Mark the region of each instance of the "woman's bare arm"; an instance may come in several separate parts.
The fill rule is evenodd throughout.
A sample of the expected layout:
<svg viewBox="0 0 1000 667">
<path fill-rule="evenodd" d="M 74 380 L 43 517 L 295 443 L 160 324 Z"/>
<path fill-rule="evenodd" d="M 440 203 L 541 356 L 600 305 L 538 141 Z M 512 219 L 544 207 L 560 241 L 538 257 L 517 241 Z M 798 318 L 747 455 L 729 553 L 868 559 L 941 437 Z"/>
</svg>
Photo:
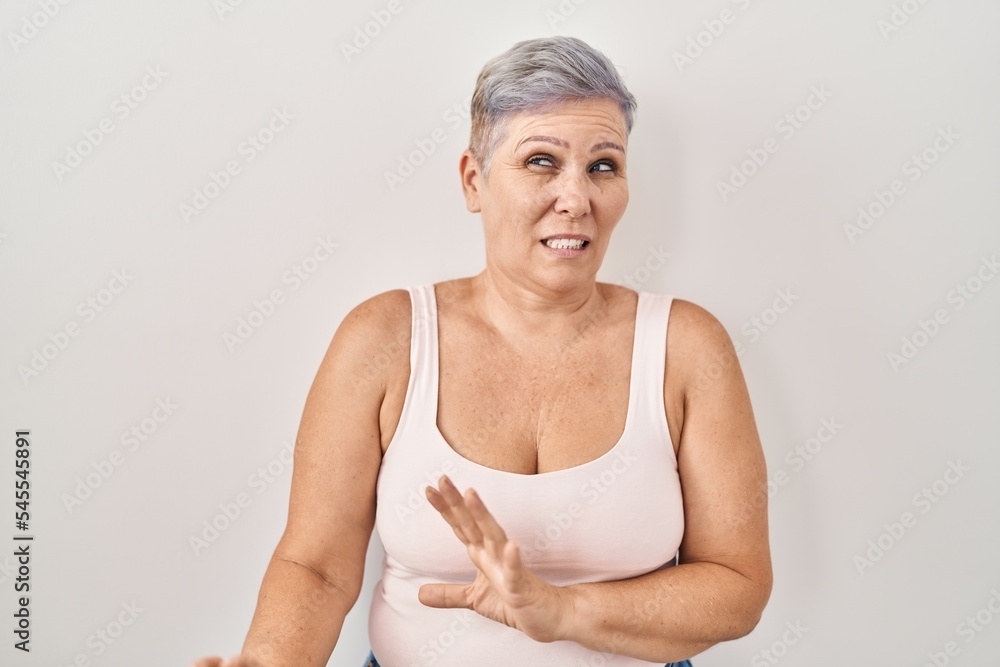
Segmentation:
<svg viewBox="0 0 1000 667">
<path fill-rule="evenodd" d="M 399 348 L 396 332 L 404 316 L 408 332 L 409 297 L 405 291 L 397 290 L 371 298 L 350 312 L 336 331 L 308 394 L 296 442 L 287 524 L 264 575 L 253 620 L 241 652 L 244 657 L 255 659 L 266 667 L 320 667 L 326 665 L 339 637 L 343 621 L 360 594 L 366 553 L 375 519 L 375 485 L 381 462 L 379 413 L 386 388 L 388 366 L 370 362 L 382 352 Z"/>
<path fill-rule="evenodd" d="M 673 377 L 683 382 L 685 399 L 678 462 L 684 502 L 685 530 L 677 566 L 625 581 L 587 584 L 569 587 L 574 609 L 565 637 L 593 649 L 665 662 L 686 659 L 717 643 L 746 635 L 755 627 L 770 595 L 772 580 L 767 514 L 766 466 L 745 381 L 730 337 L 719 321 L 699 306 L 678 300 L 674 303 L 668 339 Z"/>
</svg>

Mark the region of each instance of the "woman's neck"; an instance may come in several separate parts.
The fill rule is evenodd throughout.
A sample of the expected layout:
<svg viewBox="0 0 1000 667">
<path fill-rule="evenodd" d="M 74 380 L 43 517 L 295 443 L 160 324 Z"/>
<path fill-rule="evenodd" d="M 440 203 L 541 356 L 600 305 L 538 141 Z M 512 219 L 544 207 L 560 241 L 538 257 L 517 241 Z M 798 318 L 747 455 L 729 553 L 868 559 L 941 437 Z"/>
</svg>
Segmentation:
<svg viewBox="0 0 1000 667">
<path fill-rule="evenodd" d="M 487 269 L 470 279 L 472 306 L 483 320 L 494 328 L 505 338 L 513 342 L 528 343 L 539 341 L 565 342 L 607 316 L 611 306 L 603 290 L 592 280 L 566 291 L 556 291 L 528 283 L 522 279 L 509 277 Z"/>
</svg>

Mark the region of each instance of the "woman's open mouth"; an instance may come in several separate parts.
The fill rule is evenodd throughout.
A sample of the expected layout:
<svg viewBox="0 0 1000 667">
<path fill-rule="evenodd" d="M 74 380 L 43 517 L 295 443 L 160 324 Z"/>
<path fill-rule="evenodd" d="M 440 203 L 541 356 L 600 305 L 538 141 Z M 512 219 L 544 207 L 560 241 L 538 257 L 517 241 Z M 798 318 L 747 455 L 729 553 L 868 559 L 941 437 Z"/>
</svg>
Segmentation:
<svg viewBox="0 0 1000 667">
<path fill-rule="evenodd" d="M 562 257 L 576 257 L 584 254 L 590 242 L 587 240 L 575 238 L 555 237 L 539 240 L 551 252 L 557 256 Z"/>
</svg>

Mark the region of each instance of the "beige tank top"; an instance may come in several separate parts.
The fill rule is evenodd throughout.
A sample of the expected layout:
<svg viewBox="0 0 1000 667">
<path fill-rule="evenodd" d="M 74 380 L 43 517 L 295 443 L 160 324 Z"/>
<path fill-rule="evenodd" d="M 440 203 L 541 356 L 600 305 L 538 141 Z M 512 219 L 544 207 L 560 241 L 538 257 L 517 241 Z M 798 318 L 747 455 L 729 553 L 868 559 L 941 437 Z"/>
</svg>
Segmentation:
<svg viewBox="0 0 1000 667">
<path fill-rule="evenodd" d="M 384 667 L 436 666 L 599 665 L 614 667 L 662 665 L 632 658 L 595 652 L 569 640 L 542 644 L 513 629 L 464 609 L 432 609 L 420 604 L 416 592 L 425 582 L 470 583 L 477 575 L 465 548 L 445 521 L 426 500 L 424 488 L 445 473 L 461 491 L 473 486 L 510 538 L 518 540 L 525 564 L 548 582 L 559 585 L 630 578 L 673 565 L 684 531 L 682 496 L 675 455 L 665 415 L 663 392 L 667 328 L 672 296 L 639 291 L 638 297 L 626 423 L 619 441 L 603 456 L 573 468 L 530 475 L 499 471 L 457 455 L 437 428 L 438 364 L 437 309 L 433 284 L 409 288 L 412 307 L 410 375 L 399 424 L 383 459 L 377 481 L 376 528 L 385 549 L 381 579 L 376 587 L 369 616 L 369 637 L 374 655 Z"/>
</svg>

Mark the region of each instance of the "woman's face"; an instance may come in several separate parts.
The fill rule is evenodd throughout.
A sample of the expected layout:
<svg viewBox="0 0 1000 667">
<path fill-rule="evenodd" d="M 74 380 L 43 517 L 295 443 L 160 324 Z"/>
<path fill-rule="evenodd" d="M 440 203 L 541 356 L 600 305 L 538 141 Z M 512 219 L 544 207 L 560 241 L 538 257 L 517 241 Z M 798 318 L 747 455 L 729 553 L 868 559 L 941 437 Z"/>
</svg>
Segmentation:
<svg viewBox="0 0 1000 667">
<path fill-rule="evenodd" d="M 603 260 L 612 232 L 625 211 L 629 197 L 626 173 L 626 130 L 623 114 L 615 102 L 603 99 L 569 102 L 544 113 L 523 113 L 510 118 L 507 134 L 493 156 L 488 180 L 483 179 L 479 166 L 468 150 L 462 156 L 461 169 L 468 210 L 481 213 L 484 226 L 487 264 L 491 272 L 498 272 L 517 283 L 563 293 L 592 283 Z"/>
</svg>

